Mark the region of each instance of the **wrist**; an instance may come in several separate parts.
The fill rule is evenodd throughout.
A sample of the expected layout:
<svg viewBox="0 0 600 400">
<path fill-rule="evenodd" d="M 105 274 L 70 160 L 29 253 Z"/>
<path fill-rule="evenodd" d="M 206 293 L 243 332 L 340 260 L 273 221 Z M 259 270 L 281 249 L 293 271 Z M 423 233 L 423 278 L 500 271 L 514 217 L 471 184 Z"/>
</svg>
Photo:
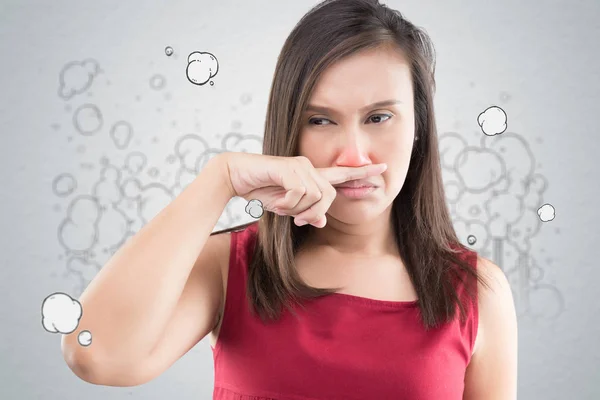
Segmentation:
<svg viewBox="0 0 600 400">
<path fill-rule="evenodd" d="M 224 152 L 217 155 L 208 162 L 212 161 L 216 170 L 217 170 L 220 175 L 220 179 L 224 185 L 230 199 L 238 196 L 234 189 L 231 181 L 230 158 L 230 152 Z"/>
</svg>

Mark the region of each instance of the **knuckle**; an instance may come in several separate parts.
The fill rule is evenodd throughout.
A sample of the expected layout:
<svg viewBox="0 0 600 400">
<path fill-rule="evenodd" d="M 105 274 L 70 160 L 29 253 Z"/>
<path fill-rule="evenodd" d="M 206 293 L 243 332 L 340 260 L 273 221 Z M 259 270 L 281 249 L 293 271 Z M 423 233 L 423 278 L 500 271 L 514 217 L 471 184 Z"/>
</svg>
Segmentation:
<svg viewBox="0 0 600 400">
<path fill-rule="evenodd" d="M 322 195 L 321 191 L 319 190 L 312 190 L 314 191 L 309 191 L 306 195 L 307 199 L 311 201 L 317 201 L 321 199 Z"/>
<path fill-rule="evenodd" d="M 294 188 L 293 191 L 298 194 L 305 195 L 307 192 L 307 188 L 304 186 L 298 186 Z"/>
<path fill-rule="evenodd" d="M 306 166 L 308 165 L 312 166 L 312 164 L 308 158 L 304 156 L 297 156 L 297 160 L 299 161 L 301 165 Z"/>
<path fill-rule="evenodd" d="M 329 198 L 333 199 L 337 196 L 337 192 L 335 188 L 334 187 L 330 185 L 327 189 L 327 194 Z"/>
<path fill-rule="evenodd" d="M 320 218 L 318 215 L 314 215 L 316 216 L 306 219 L 307 223 L 312 224 L 317 222 L 321 219 Z"/>
<path fill-rule="evenodd" d="M 312 207 L 311 207 L 304 212 L 306 213 L 303 213 L 303 219 L 309 223 L 312 223 L 318 221 L 318 213 L 316 213 L 314 208 Z"/>
</svg>

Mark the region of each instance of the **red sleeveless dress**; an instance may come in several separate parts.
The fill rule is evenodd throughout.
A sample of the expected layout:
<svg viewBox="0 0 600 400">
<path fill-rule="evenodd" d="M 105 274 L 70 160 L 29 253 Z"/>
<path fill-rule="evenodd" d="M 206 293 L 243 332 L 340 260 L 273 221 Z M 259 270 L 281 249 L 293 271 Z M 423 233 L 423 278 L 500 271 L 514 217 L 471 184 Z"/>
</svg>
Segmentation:
<svg viewBox="0 0 600 400">
<path fill-rule="evenodd" d="M 285 308 L 278 322 L 263 324 L 259 318 L 251 315 L 245 296 L 248 262 L 252 254 L 258 227 L 257 223 L 231 234 L 231 251 L 225 309 L 219 337 L 213 351 L 215 376 L 213 400 L 373 400 L 396 399 L 419 400 L 461 400 L 463 395 L 465 370 L 470 360 L 478 326 L 477 302 L 469 302 L 463 287 L 458 287 L 459 294 L 466 299 L 467 319 L 463 324 L 458 317 L 452 322 L 426 332 L 422 326 L 417 303 L 376 300 L 338 293 L 305 302 L 305 310 L 296 306 L 297 318 Z M 463 257 L 476 266 L 476 253 L 468 252 Z"/>
</svg>

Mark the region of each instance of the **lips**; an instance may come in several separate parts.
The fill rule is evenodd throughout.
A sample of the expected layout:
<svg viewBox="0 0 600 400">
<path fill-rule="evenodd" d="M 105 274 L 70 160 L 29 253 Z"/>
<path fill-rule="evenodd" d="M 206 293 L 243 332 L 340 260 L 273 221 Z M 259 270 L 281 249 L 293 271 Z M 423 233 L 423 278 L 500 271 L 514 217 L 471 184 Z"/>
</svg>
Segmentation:
<svg viewBox="0 0 600 400">
<path fill-rule="evenodd" d="M 355 180 L 351 181 L 345 182 L 343 184 L 335 185 L 336 188 L 349 188 L 353 189 L 368 188 L 376 187 L 375 185 L 369 182 L 361 180 Z"/>
</svg>

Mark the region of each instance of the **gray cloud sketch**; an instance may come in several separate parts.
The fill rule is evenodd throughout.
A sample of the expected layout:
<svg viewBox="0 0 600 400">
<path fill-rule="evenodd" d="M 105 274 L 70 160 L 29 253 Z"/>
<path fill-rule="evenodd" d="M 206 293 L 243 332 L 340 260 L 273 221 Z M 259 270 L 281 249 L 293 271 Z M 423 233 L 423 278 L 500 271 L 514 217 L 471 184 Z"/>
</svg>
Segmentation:
<svg viewBox="0 0 600 400">
<path fill-rule="evenodd" d="M 544 280 L 544 266 L 532 252 L 532 245 L 543 227 L 556 219 L 556 211 L 545 195 L 549 182 L 536 168 L 537 164 L 531 147 L 523 135 L 507 130 L 507 115 L 499 106 L 491 106 L 478 115 L 477 122 L 480 132 L 477 140 L 468 140 L 466 134 L 456 131 L 439 134 L 440 155 L 447 200 L 456 231 L 463 243 L 499 265 L 506 274 L 513 289 L 518 316 L 536 319 L 550 319 L 559 317 L 565 306 L 560 290 Z M 73 171 L 58 173 L 52 184 L 52 191 L 58 198 L 68 202 L 64 217 L 58 227 L 58 240 L 66 255 L 65 275 L 73 281 L 73 293 L 80 293 L 119 247 L 151 220 L 192 182 L 212 158 L 224 152 L 262 153 L 262 136 L 240 132 L 241 121 L 232 117 L 233 131 L 207 138 L 195 133 L 182 133 L 176 138 L 171 151 L 159 166 L 144 152 L 132 147 L 151 138 L 137 138 L 133 141 L 134 132 L 133 123 L 123 120 L 115 121 L 107 132 L 102 132 L 104 121 L 99 107 L 91 101 L 78 106 L 72 113 L 75 130 L 84 137 L 103 133 L 115 152 L 115 156 L 102 158 L 99 164 L 82 163 L 81 168 L 96 173 L 90 193 L 78 193 L 77 174 Z M 98 62 L 67 63 L 60 75 L 62 99 L 87 91 L 99 71 Z M 214 229 L 221 229 L 260 217 L 263 213 L 259 204 L 235 198 L 227 206 Z M 218 72 L 218 61 L 208 53 L 194 52 L 188 59 L 188 64 L 197 63 L 185 75 L 196 74 L 196 82 L 206 82 Z M 148 90 L 164 90 L 168 78 L 156 72 L 150 79 Z M 242 105 L 251 104 L 252 94 L 244 93 L 238 99 Z M 127 150 L 121 163 L 113 160 L 122 149 Z"/>
<path fill-rule="evenodd" d="M 61 71 L 59 75 L 59 84 L 58 93 L 59 97 L 65 100 L 69 100 L 75 96 L 83 93 L 91 87 L 96 76 L 102 72 L 98 62 L 93 59 L 86 59 L 82 61 L 73 61 L 66 64 Z"/>
<path fill-rule="evenodd" d="M 543 268 L 531 254 L 532 241 L 542 228 L 542 224 L 554 219 L 554 208 L 549 204 L 543 204 L 544 193 L 548 186 L 547 179 L 536 171 L 536 163 L 532 150 L 524 137 L 516 133 L 503 130 L 491 125 L 488 129 L 495 135 L 483 135 L 478 146 L 471 145 L 457 132 L 448 132 L 440 135 L 440 152 L 448 201 L 456 231 L 465 244 L 496 263 L 504 270 L 513 289 L 518 316 L 535 319 L 555 319 L 564 311 L 565 305 L 563 296 L 555 286 L 543 282 Z M 496 124 L 502 128 L 506 119 L 496 118 Z"/>
</svg>

